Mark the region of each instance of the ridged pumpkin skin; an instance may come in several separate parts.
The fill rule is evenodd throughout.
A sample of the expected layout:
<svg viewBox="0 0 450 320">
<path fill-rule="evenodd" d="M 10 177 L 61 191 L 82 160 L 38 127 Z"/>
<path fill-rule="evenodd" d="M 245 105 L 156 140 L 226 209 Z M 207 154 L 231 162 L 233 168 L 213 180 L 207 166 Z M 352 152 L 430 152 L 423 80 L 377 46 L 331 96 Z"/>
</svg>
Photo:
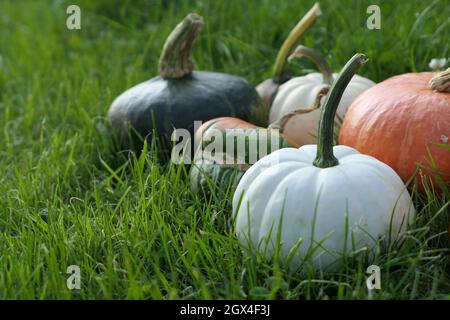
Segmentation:
<svg viewBox="0 0 450 320">
<path fill-rule="evenodd" d="M 268 122 L 272 123 L 280 119 L 283 115 L 288 113 L 297 109 L 307 109 L 312 105 L 318 93 L 323 87 L 323 76 L 319 73 L 312 73 L 305 76 L 293 78 L 281 85 L 273 102 Z M 283 132 L 287 139 L 299 146 L 309 144 L 313 144 L 317 142 L 317 133 L 321 109 L 317 109 L 309 113 L 296 115 L 287 122 Z M 374 82 L 361 76 L 355 75 L 346 90 L 337 110 L 337 116 L 342 119 L 351 103 L 356 99 L 356 97 L 369 88 L 374 85 Z M 338 74 L 333 74 L 334 79 Z"/>
<path fill-rule="evenodd" d="M 243 245 L 258 248 L 262 253 L 266 250 L 265 243 L 269 241 L 266 254 L 270 258 L 273 253 L 277 237 L 280 231 L 281 253 L 286 258 L 301 238 L 303 240 L 291 264 L 295 271 L 309 251 L 309 247 L 321 243 L 311 260 L 316 268 L 329 268 L 345 250 L 345 242 L 354 243 L 357 249 L 365 246 L 373 247 L 378 237 L 385 237 L 391 232 L 395 235 L 413 219 L 414 211 L 410 197 L 401 180 L 392 169 L 383 163 L 346 146 L 337 146 L 333 148 L 334 154 L 339 160 L 339 165 L 324 169 L 312 165 L 318 149 L 316 145 L 306 145 L 298 149 L 290 148 L 281 149 L 261 159 L 242 176 L 233 197 L 233 212 L 235 216 L 237 237 Z M 346 234 L 346 216 L 351 230 Z M 280 222 L 283 227 L 279 231 Z"/>
<path fill-rule="evenodd" d="M 450 135 L 450 93 L 435 92 L 428 87 L 428 81 L 436 74 L 431 72 L 410 73 L 392 77 L 376 85 L 359 96 L 349 108 L 340 131 L 339 138 L 339 144 L 350 146 L 365 154 L 371 155 L 387 164 L 394 169 L 405 182 L 413 175 L 416 169 L 416 163 L 420 163 L 427 167 L 431 167 L 427 150 L 428 148 L 438 169 L 441 173 L 444 180 L 450 183 L 450 150 L 438 146 L 435 144 L 448 144 Z M 429 177 L 434 175 L 431 171 L 422 169 L 423 173 Z"/>
</svg>

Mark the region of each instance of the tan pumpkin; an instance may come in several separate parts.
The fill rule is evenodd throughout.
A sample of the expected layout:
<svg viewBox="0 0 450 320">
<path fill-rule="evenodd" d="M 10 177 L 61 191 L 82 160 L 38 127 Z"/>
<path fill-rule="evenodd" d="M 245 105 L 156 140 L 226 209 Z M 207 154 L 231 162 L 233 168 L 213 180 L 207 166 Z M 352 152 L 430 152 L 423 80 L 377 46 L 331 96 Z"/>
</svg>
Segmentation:
<svg viewBox="0 0 450 320">
<path fill-rule="evenodd" d="M 388 79 L 376 85 L 359 96 L 349 108 L 340 131 L 339 144 L 350 146 L 365 154 L 371 155 L 384 162 L 394 169 L 405 182 L 409 180 L 420 164 L 419 169 L 420 174 L 416 178 L 424 177 L 429 180 L 441 179 L 446 182 L 450 183 L 450 150 L 449 146 L 450 130 L 450 69 L 438 74 L 429 72 L 401 74 Z"/>
</svg>

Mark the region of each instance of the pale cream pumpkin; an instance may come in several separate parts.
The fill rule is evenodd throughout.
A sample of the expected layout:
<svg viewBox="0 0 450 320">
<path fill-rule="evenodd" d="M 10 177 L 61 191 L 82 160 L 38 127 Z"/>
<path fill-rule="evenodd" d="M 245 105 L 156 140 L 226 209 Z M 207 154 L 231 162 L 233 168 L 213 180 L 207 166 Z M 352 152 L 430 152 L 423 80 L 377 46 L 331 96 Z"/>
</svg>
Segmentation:
<svg viewBox="0 0 450 320">
<path fill-rule="evenodd" d="M 310 108 L 313 104 L 318 94 L 326 86 L 332 85 L 331 84 L 338 74 L 332 74 L 330 69 L 325 60 L 320 56 L 318 52 L 303 46 L 298 46 L 290 58 L 299 57 L 307 57 L 314 61 L 320 69 L 321 73 L 311 73 L 307 75 L 293 78 L 286 82 L 280 86 L 273 102 L 270 112 L 269 119 L 269 123 L 277 123 L 282 117 L 298 110 L 304 110 Z M 291 144 L 300 146 L 308 144 L 316 143 L 320 116 L 320 109 L 316 109 L 306 113 L 301 113 L 290 116 L 288 120 L 283 123 L 281 129 L 286 138 Z M 374 85 L 374 82 L 361 76 L 355 75 L 347 87 L 339 104 L 336 117 L 337 122 L 340 123 L 345 115 L 348 108 L 353 101 L 363 92 Z"/>
<path fill-rule="evenodd" d="M 281 149 L 270 154 L 257 162 L 243 175 L 234 194 L 233 208 L 237 238 L 245 246 L 258 251 L 270 259 L 277 250 L 292 270 L 296 270 L 311 254 L 312 264 L 317 268 L 331 268 L 334 262 L 344 255 L 366 248 L 373 249 L 378 243 L 377 238 L 396 238 L 413 217 L 414 209 L 410 196 L 400 177 L 389 166 L 374 158 L 360 153 L 354 149 L 346 146 L 333 146 L 334 119 L 337 107 L 345 89 L 356 70 L 366 62 L 365 55 L 357 54 L 347 64 L 336 80 L 327 97 L 322 111 L 319 132 L 318 144 L 302 146 L 298 149 L 290 148 Z"/>
</svg>

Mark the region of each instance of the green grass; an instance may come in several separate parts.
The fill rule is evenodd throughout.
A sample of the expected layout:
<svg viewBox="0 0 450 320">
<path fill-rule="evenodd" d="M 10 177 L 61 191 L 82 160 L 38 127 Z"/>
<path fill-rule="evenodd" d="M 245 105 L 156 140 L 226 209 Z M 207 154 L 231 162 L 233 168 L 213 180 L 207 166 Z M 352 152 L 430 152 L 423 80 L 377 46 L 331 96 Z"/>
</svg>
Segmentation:
<svg viewBox="0 0 450 320">
<path fill-rule="evenodd" d="M 377 252 L 374 261 L 382 269 L 382 290 L 369 294 L 365 285 L 367 264 L 351 260 L 335 273 L 308 272 L 290 275 L 281 264 L 264 262 L 260 257 L 244 253 L 235 239 L 231 218 L 231 194 L 220 194 L 208 202 L 191 194 L 185 168 L 175 166 L 163 167 L 156 161 L 143 156 L 127 161 L 112 152 L 106 129 L 105 114 L 114 97 L 131 86 L 155 75 L 161 46 L 172 27 L 192 10 L 205 16 L 205 29 L 194 53 L 197 69 L 221 71 L 244 76 L 255 85 L 268 76 L 278 48 L 291 28 L 314 2 L 310 1 L 281 1 L 274 6 L 273 0 L 189 1 L 77 1 L 82 10 L 82 30 L 70 31 L 66 29 L 66 8 L 70 1 L 23 1 L 1 0 L 0 8 L 0 299 L 110 299 L 114 298 L 143 299 L 214 298 L 353 299 L 450 299 L 450 265 L 448 255 L 449 193 L 413 197 L 419 213 L 402 246 L 393 244 Z M 337 70 L 357 51 L 363 52 L 371 59 L 359 74 L 377 81 L 402 72 L 427 70 L 430 58 L 450 57 L 450 8 L 447 1 L 322 1 L 323 16 L 303 40 L 304 44 L 320 50 L 327 55 L 332 68 Z M 366 9 L 369 4 L 379 4 L 382 12 L 382 30 L 366 30 Z M 73 264 L 80 265 L 82 274 L 82 290 L 69 291 L 66 286 L 66 267 Z"/>
</svg>

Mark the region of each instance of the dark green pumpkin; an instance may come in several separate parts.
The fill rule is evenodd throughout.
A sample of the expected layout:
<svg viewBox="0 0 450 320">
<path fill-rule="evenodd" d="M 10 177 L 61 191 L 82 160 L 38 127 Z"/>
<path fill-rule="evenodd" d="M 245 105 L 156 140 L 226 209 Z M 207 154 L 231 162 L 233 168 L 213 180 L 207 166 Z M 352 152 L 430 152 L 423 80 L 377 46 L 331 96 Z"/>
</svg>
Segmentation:
<svg viewBox="0 0 450 320">
<path fill-rule="evenodd" d="M 117 97 L 111 106 L 108 115 L 112 130 L 120 149 L 141 149 L 145 138 L 150 142 L 155 132 L 160 144 L 160 148 L 166 154 L 174 143 L 170 140 L 174 129 L 188 129 L 192 137 L 194 133 L 194 121 L 206 121 L 213 118 L 223 116 L 236 116 L 248 121 L 260 106 L 261 102 L 255 90 L 245 79 L 227 74 L 202 71 L 193 71 L 193 65 L 191 57 L 191 50 L 195 41 L 198 37 L 203 25 L 203 18 L 195 14 L 189 14 L 171 33 L 164 46 L 159 65 L 160 75 L 133 87 Z"/>
</svg>

